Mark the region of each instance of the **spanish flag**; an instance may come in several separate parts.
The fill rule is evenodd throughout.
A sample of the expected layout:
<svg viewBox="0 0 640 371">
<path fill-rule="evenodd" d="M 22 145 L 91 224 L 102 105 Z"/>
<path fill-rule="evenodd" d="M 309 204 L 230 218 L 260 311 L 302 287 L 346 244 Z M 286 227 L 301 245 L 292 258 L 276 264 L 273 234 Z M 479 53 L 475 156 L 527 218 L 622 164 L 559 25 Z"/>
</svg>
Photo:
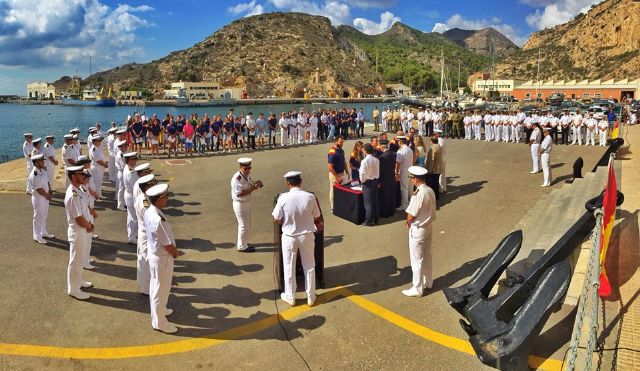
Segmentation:
<svg viewBox="0 0 640 371">
<path fill-rule="evenodd" d="M 611 133 L 611 139 L 615 139 L 619 137 L 619 123 L 620 122 L 616 121 L 614 122 L 614 126 Z"/>
<path fill-rule="evenodd" d="M 603 199 L 603 214 L 601 228 L 601 238 L 599 250 L 600 252 L 600 280 L 599 293 L 600 297 L 608 297 L 612 291 L 605 267 L 606 254 L 615 221 L 617 194 L 617 187 L 615 173 L 613 166 L 613 158 L 611 157 L 609 161 L 607 183 Z"/>
</svg>

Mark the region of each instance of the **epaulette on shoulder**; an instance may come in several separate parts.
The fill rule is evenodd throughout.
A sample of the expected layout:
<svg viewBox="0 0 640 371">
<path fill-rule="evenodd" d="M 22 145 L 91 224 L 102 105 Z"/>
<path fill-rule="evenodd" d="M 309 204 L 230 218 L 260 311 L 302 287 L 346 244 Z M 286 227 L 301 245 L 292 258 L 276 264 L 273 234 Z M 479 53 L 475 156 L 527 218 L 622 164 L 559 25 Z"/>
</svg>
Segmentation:
<svg viewBox="0 0 640 371">
<path fill-rule="evenodd" d="M 241 180 L 241 176 L 239 174 L 236 179 L 237 180 Z"/>
<path fill-rule="evenodd" d="M 337 151 L 333 148 L 331 148 L 328 153 L 331 154 L 335 154 L 336 152 Z"/>
<path fill-rule="evenodd" d="M 76 190 L 72 190 L 72 194 L 75 198 L 77 195 L 77 194 Z"/>
<path fill-rule="evenodd" d="M 143 206 L 146 208 L 148 208 L 150 205 L 148 201 L 148 200 L 145 199 L 143 202 Z"/>
<path fill-rule="evenodd" d="M 162 222 L 165 222 L 167 220 L 162 216 L 160 216 Z"/>
</svg>

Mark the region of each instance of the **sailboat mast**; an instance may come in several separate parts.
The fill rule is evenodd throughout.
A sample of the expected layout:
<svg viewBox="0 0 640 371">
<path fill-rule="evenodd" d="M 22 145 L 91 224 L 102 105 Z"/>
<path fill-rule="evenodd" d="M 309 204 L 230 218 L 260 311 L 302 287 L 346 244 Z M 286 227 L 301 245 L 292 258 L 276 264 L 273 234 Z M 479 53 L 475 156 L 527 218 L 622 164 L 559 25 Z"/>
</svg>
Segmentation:
<svg viewBox="0 0 640 371">
<path fill-rule="evenodd" d="M 92 58 L 93 57 L 89 56 L 89 60 L 90 58 L 89 63 L 90 61 L 89 70 L 89 76 L 91 76 L 92 72 Z"/>
<path fill-rule="evenodd" d="M 458 78 L 458 84 L 457 89 L 459 93 L 460 90 L 460 84 L 461 68 L 461 62 L 459 59 L 459 63 Z"/>
<path fill-rule="evenodd" d="M 537 82 L 536 87 L 536 92 L 535 101 L 537 102 L 540 81 L 539 77 L 540 67 L 541 49 L 539 48 L 538 58 L 537 63 L 537 71 L 536 78 Z"/>
<path fill-rule="evenodd" d="M 440 87 L 440 96 L 443 97 L 444 76 L 444 63 L 443 46 L 441 49 L 441 68 Z"/>
</svg>

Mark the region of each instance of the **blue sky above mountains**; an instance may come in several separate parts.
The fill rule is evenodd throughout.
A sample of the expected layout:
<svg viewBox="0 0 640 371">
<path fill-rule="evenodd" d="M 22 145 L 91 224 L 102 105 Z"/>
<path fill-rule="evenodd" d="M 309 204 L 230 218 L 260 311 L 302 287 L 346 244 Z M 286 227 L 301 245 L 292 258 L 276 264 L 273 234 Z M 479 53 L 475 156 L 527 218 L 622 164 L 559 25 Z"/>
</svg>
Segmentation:
<svg viewBox="0 0 640 371">
<path fill-rule="evenodd" d="M 187 48 L 211 34 L 233 20 L 252 15 L 277 11 L 293 11 L 326 16 L 335 25 L 350 25 L 368 34 L 377 34 L 385 31 L 398 21 L 425 32 L 442 32 L 450 28 L 476 29 L 494 27 L 520 46 L 533 31 L 564 23 L 602 0 L 487 0 L 483 1 L 441 0 L 226 0 L 115 0 L 0 0 L 0 94 L 26 94 L 26 82 L 36 80 L 52 81 L 63 75 L 73 75 L 77 69 L 81 77 L 89 74 L 88 58 L 92 56 L 94 72 L 130 62 L 146 62 L 162 57 L 172 51 Z"/>
</svg>

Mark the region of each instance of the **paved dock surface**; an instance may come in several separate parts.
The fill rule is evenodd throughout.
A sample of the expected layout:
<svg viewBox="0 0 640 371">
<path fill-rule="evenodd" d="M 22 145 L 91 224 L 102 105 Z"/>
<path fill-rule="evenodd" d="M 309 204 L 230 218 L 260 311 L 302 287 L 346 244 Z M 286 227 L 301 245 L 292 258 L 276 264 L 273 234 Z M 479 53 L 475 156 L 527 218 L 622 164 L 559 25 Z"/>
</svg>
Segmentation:
<svg viewBox="0 0 640 371">
<path fill-rule="evenodd" d="M 399 213 L 371 228 L 355 225 L 330 215 L 326 163 L 327 144 L 175 161 L 151 160 L 157 176 L 170 183 L 171 199 L 166 211 L 184 255 L 177 260 L 169 305 L 176 312 L 168 319 L 180 329 L 174 336 L 151 330 L 148 298 L 136 293 L 135 247 L 126 244 L 126 213 L 115 210 L 113 201 L 98 203 L 97 238 L 92 246 L 97 269 L 84 272 L 84 278 L 94 283 L 89 301 L 81 302 L 66 296 L 66 273 L 68 249 L 62 194 L 57 194 L 49 211 L 49 231 L 58 237 L 46 247 L 31 240 L 32 209 L 29 196 L 20 191 L 0 193 L 1 217 L 0 281 L 2 332 L 0 336 L 0 368 L 7 369 L 247 369 L 376 369 L 415 369 L 442 370 L 482 369 L 458 323 L 459 316 L 447 303 L 441 289 L 463 283 L 542 194 L 551 191 L 541 187 L 542 174 L 530 175 L 530 157 L 527 145 L 447 140 L 449 192 L 440 198 L 433 240 L 434 287 L 421 298 L 405 298 L 401 293 L 411 279 L 404 214 Z M 282 175 L 289 170 L 302 170 L 303 188 L 318 194 L 325 217 L 325 289 L 320 289 L 317 305 L 310 309 L 302 299 L 303 282 L 298 283 L 298 306 L 291 308 L 280 300 L 275 301 L 272 209 L 274 195 L 286 190 Z M 253 226 L 250 240 L 258 252 L 247 254 L 235 251 L 236 221 L 231 207 L 229 181 L 237 166 L 236 159 L 247 155 L 254 158 L 252 176 L 265 182 L 265 187 L 253 195 Z M 569 307 L 555 314 L 536 345 L 532 365 L 559 370 L 574 320 Z M 556 145 L 552 158 L 555 188 L 571 174 L 573 161 L 580 155 L 589 169 L 603 153 L 600 148 Z M 348 141 L 344 148 L 348 155 L 354 142 Z M 105 195 L 111 197 L 113 186 L 107 185 Z"/>
</svg>

